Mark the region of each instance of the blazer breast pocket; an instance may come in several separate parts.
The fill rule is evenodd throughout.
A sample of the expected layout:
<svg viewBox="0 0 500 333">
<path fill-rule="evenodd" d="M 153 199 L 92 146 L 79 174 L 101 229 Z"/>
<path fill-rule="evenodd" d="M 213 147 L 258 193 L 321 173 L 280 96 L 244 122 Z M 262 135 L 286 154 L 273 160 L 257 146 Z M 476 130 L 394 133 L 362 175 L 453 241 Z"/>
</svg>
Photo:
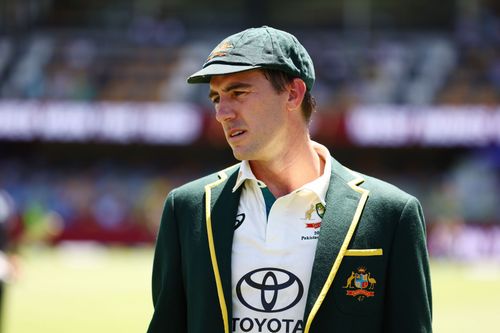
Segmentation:
<svg viewBox="0 0 500 333">
<path fill-rule="evenodd" d="M 334 302 L 342 313 L 358 316 L 367 316 L 379 314 L 382 310 L 385 290 L 385 260 L 382 249 L 348 249 L 346 252 L 336 276 L 333 287 Z"/>
</svg>

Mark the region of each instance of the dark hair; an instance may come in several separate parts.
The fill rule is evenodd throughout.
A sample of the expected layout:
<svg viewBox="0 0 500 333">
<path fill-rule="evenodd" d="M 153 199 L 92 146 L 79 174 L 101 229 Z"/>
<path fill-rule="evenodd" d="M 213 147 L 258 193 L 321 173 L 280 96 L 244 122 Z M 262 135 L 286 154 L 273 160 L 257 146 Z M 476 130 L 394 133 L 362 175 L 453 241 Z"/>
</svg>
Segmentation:
<svg viewBox="0 0 500 333">
<path fill-rule="evenodd" d="M 266 78 L 271 84 L 275 90 L 279 93 L 284 92 L 287 84 L 291 83 L 296 77 L 284 72 L 279 70 L 267 69 L 262 69 L 263 73 Z M 304 98 L 301 105 L 303 113 L 304 118 L 308 124 L 309 123 L 312 115 L 312 113 L 316 111 L 316 102 L 310 91 L 306 91 Z"/>
</svg>

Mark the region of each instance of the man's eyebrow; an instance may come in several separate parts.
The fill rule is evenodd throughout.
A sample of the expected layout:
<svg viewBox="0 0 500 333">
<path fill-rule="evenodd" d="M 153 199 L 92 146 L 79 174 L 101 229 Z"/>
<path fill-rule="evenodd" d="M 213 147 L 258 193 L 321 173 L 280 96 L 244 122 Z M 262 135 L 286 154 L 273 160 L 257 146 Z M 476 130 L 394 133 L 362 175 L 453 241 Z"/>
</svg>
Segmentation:
<svg viewBox="0 0 500 333">
<path fill-rule="evenodd" d="M 229 92 L 233 90 L 245 88 L 245 89 L 251 87 L 252 85 L 248 83 L 240 82 L 236 82 L 229 85 L 223 89 L 223 92 Z M 208 97 L 211 99 L 218 94 L 216 91 L 212 90 L 210 90 L 209 95 Z"/>
</svg>

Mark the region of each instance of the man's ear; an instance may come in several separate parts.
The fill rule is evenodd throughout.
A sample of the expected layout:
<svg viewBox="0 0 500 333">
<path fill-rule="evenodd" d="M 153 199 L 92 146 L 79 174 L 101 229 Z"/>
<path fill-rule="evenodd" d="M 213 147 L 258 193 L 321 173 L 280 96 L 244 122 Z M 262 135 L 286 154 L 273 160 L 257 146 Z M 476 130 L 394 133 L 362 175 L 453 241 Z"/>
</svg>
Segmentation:
<svg viewBox="0 0 500 333">
<path fill-rule="evenodd" d="M 306 92 L 306 87 L 305 83 L 302 79 L 298 78 L 294 78 L 290 83 L 288 86 L 288 99 L 287 104 L 290 110 L 294 110 L 300 108 Z"/>
</svg>

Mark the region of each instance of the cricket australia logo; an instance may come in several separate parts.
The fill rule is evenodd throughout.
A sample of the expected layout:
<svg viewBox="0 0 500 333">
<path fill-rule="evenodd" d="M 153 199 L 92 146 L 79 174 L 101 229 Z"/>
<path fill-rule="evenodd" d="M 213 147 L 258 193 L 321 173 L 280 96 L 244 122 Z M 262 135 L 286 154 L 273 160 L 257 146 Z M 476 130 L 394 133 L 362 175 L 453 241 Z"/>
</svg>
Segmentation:
<svg viewBox="0 0 500 333">
<path fill-rule="evenodd" d="M 313 218 L 313 213 L 316 212 L 316 213 L 319 218 L 323 218 L 325 212 L 325 208 L 323 204 L 322 203 L 318 203 L 315 205 L 311 204 L 309 209 L 307 210 L 306 210 L 304 219 L 307 220 L 312 220 Z"/>
<path fill-rule="evenodd" d="M 376 282 L 375 278 L 371 277 L 371 273 L 367 271 L 365 267 L 359 267 L 356 272 L 352 271 L 350 276 L 347 279 L 346 285 L 342 287 L 349 290 L 347 290 L 345 295 L 355 297 L 358 301 L 362 301 L 366 298 L 375 296 L 375 288 Z"/>
<path fill-rule="evenodd" d="M 309 208 L 305 212 L 303 220 L 305 221 L 305 230 L 306 228 L 305 234 L 301 235 L 301 240 L 314 240 L 318 239 L 321 226 L 322 218 L 324 214 L 325 210 L 324 206 L 320 203 L 315 204 L 311 204 Z"/>
</svg>

